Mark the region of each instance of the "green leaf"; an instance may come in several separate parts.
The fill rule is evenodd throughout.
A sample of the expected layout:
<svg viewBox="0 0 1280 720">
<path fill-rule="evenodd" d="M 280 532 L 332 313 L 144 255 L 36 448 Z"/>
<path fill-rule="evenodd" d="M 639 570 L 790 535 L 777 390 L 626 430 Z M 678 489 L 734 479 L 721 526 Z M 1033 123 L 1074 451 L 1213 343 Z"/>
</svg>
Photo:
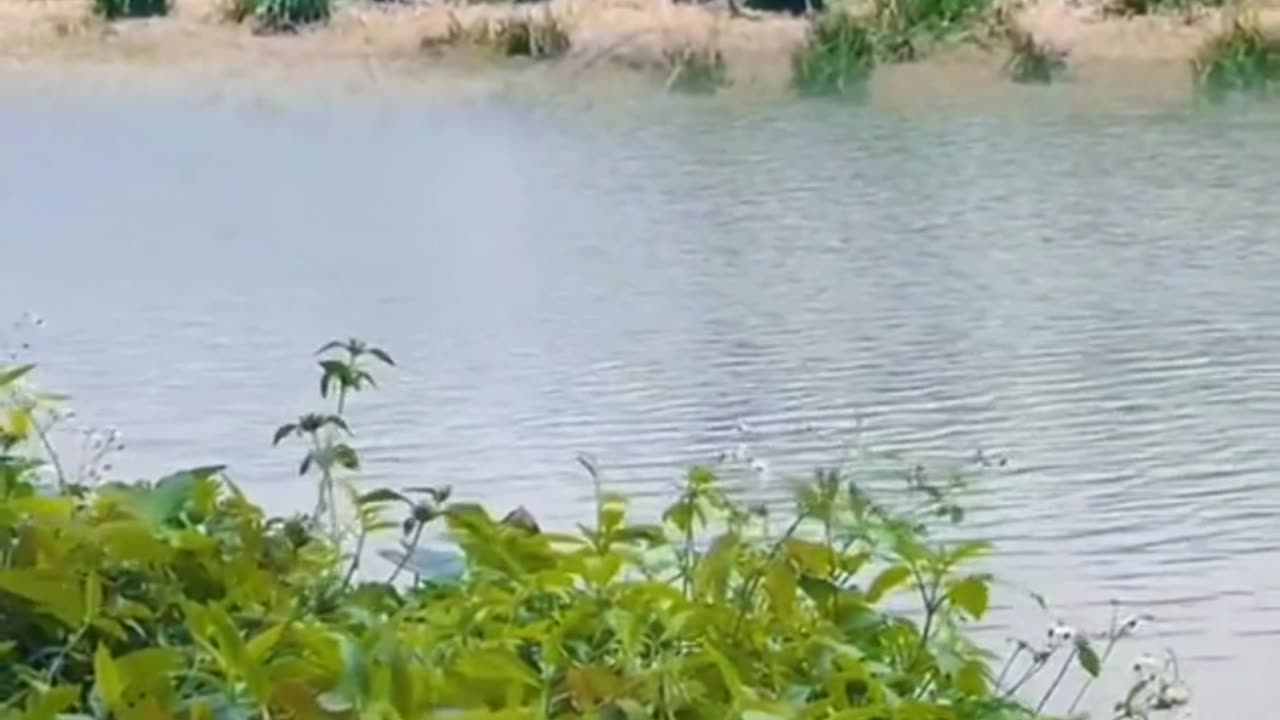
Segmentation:
<svg viewBox="0 0 1280 720">
<path fill-rule="evenodd" d="M 93 662 L 96 693 L 108 709 L 114 709 L 119 703 L 123 694 L 125 686 L 119 670 L 105 645 L 99 645 L 94 655 Z"/>
<path fill-rule="evenodd" d="M 181 652 L 173 648 L 155 647 L 138 650 L 114 659 L 114 663 L 125 686 L 143 684 L 153 686 L 167 682 L 167 676 L 177 669 L 182 660 Z"/>
<path fill-rule="evenodd" d="M 954 683 L 957 690 L 966 695 L 977 697 L 986 697 L 990 692 L 985 665 L 976 660 L 969 660 L 955 674 Z"/>
<path fill-rule="evenodd" d="M 0 388 L 4 388 L 12 384 L 29 373 L 35 368 L 35 364 L 26 364 L 0 370 Z"/>
<path fill-rule="evenodd" d="M 987 579 L 981 576 L 970 576 L 954 582 L 950 585 L 947 595 L 953 605 L 961 610 L 974 620 L 980 620 L 985 614 L 989 605 L 989 583 Z"/>
<path fill-rule="evenodd" d="M 413 504 L 405 496 L 398 492 L 387 488 L 380 488 L 363 494 L 358 497 L 358 504 L 365 505 L 374 503 L 395 502 L 403 502 Z"/>
<path fill-rule="evenodd" d="M 297 431 L 298 427 L 297 423 L 288 423 L 278 427 L 273 437 L 272 444 L 274 446 L 278 445 L 284 438 Z"/>
<path fill-rule="evenodd" d="M 776 558 L 771 562 L 767 571 L 764 583 L 765 589 L 775 613 L 785 622 L 790 622 L 794 616 L 795 597 L 797 586 L 797 579 L 796 574 L 790 563 L 783 558 Z"/>
<path fill-rule="evenodd" d="M 103 598 L 103 591 L 101 579 L 95 571 L 91 571 L 86 578 L 84 590 L 85 604 L 85 610 L 84 623 L 92 623 L 101 611 Z"/>
<path fill-rule="evenodd" d="M 1081 668 L 1091 676 L 1095 678 L 1099 676 L 1101 669 L 1101 662 L 1099 657 L 1090 643 L 1083 635 L 1077 636 L 1076 645 L 1078 662 Z"/>
<path fill-rule="evenodd" d="M 823 544 L 791 537 L 784 544 L 784 548 L 788 556 L 795 560 L 804 573 L 810 575 L 818 577 L 829 577 L 833 572 L 832 562 L 835 557 L 835 551 Z"/>
<path fill-rule="evenodd" d="M 84 603 L 79 593 L 66 591 L 68 587 L 76 587 L 77 583 L 74 577 L 69 577 L 54 569 L 44 568 L 40 569 L 0 570 L 0 590 L 26 599 L 34 603 L 37 610 L 50 614 L 71 628 L 79 628 L 85 615 Z"/>
<path fill-rule="evenodd" d="M 703 597 L 715 602 L 722 600 L 727 592 L 729 578 L 738 549 L 739 538 L 736 533 L 728 532 L 717 537 L 706 554 L 702 557 L 694 571 L 695 591 L 699 597 Z"/>
<path fill-rule="evenodd" d="M 58 685 L 39 693 L 30 700 L 22 720 L 54 720 L 64 711 L 73 707 L 79 702 L 81 691 L 80 686 L 70 685 Z"/>
<path fill-rule="evenodd" d="M 377 347 L 370 347 L 366 351 L 388 366 L 395 366 L 396 364 L 390 355 L 382 349 Z"/>
<path fill-rule="evenodd" d="M 906 565 L 894 565 L 881 572 L 872 582 L 867 591 L 867 601 L 873 603 L 878 601 L 908 580 L 913 575 Z"/>
<path fill-rule="evenodd" d="M 134 511 L 143 519 L 155 526 L 166 525 L 177 519 L 183 510 L 196 493 L 199 485 L 209 480 L 226 469 L 224 465 L 213 465 L 194 468 L 177 472 L 164 477 L 155 483 L 154 487 L 134 496 L 136 501 L 133 505 Z"/>
<path fill-rule="evenodd" d="M 390 660 L 390 700 L 393 707 L 402 719 L 407 720 L 415 717 L 417 713 L 417 685 L 414 683 L 408 659 L 402 648 L 397 646 L 394 650 Z"/>
</svg>

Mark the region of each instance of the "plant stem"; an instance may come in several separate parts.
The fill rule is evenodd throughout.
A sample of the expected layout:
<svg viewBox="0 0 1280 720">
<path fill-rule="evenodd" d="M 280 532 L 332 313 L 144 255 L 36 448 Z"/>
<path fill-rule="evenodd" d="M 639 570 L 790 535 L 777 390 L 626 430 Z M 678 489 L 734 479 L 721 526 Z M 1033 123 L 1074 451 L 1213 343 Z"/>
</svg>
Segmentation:
<svg viewBox="0 0 1280 720">
<path fill-rule="evenodd" d="M 352 559 L 347 572 L 339 589 L 340 592 L 346 589 L 349 585 L 359 567 L 363 551 L 367 536 L 367 530 L 362 528 L 357 540 Z"/>
<path fill-rule="evenodd" d="M 79 627 L 77 631 L 69 638 L 67 642 L 61 649 L 51 664 L 46 674 L 46 684 L 52 684 L 56 680 L 67 657 L 88 631 L 90 625 L 86 623 Z"/>
<path fill-rule="evenodd" d="M 66 475 L 58 454 L 48 437 L 47 430 L 32 415 L 32 426 L 34 428 L 43 448 L 55 471 L 58 483 L 57 488 L 59 492 L 64 492 L 67 485 L 67 480 Z"/>
<path fill-rule="evenodd" d="M 385 583 L 389 584 L 393 583 L 397 578 L 407 563 L 411 555 L 417 548 L 421 538 L 422 533 L 425 527 L 425 523 L 418 523 L 410 542 L 405 548 L 405 552 L 400 561 Z"/>
<path fill-rule="evenodd" d="M 1019 643 L 1004 664 L 994 683 L 994 688 L 998 691 L 1006 676 L 1016 660 L 1024 650 L 1025 646 Z"/>
<path fill-rule="evenodd" d="M 1083 698 L 1094 679 L 1092 675 L 1088 675 L 1067 711 L 1068 716 L 1072 713 Z M 1101 658 L 1100 664 L 1104 666 L 1118 641 L 1114 628 L 1112 632 L 1107 645 Z"/>
<path fill-rule="evenodd" d="M 1078 647 L 1074 647 L 1065 660 L 1053 682 L 1048 689 L 1036 708 L 1036 714 L 1039 715 L 1064 678 L 1067 671 L 1079 651 Z"/>
</svg>

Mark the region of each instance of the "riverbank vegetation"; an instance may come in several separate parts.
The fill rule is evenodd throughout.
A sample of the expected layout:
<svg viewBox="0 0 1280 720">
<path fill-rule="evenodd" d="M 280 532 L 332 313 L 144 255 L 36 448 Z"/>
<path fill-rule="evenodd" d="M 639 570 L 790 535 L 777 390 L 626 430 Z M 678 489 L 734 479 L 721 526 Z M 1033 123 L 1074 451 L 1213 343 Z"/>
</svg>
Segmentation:
<svg viewBox="0 0 1280 720">
<path fill-rule="evenodd" d="M 1144 616 L 1114 617 L 1108 630 L 1096 634 L 1058 624 L 999 659 L 973 639 L 972 625 L 986 617 L 999 586 L 985 568 L 989 543 L 955 538 L 964 514 L 955 499 L 961 476 L 937 477 L 916 464 L 872 464 L 872 455 L 799 483 L 789 511 L 754 504 L 739 491 L 732 462 L 690 469 L 653 521 L 639 521 L 589 457 L 580 460 L 595 490 L 594 518 L 568 533 L 543 527 L 522 508 L 500 519 L 446 485 L 368 488 L 347 406 L 395 364 L 387 352 L 354 340 L 327 344 L 320 351 L 322 409 L 285 422 L 268 441 L 299 451 L 298 474 L 317 483 L 315 508 L 284 517 L 268 516 L 222 466 L 196 466 L 148 483 L 117 478 L 103 458 L 120 446 L 96 447 L 75 470 L 53 442 L 65 399 L 34 390 L 31 365 L 0 368 L 0 717 L 15 720 L 66 718 L 534 718 L 701 719 L 938 718 L 994 720 L 1069 714 Z M 1130 693 L 1115 706 L 1121 717 L 1144 718 L 1187 701 L 1174 662 L 1142 658 Z M 457 571 L 441 571 L 423 543 L 436 532 L 453 548 Z"/>
</svg>

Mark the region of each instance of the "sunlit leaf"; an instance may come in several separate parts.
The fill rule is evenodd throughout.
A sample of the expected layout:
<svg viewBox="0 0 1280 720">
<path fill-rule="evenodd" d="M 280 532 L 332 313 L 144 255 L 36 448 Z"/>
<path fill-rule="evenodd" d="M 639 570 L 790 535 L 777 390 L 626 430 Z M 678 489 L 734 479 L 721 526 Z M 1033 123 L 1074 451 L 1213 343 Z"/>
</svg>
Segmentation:
<svg viewBox="0 0 1280 720">
<path fill-rule="evenodd" d="M 58 685 L 43 691 L 38 691 L 29 699 L 27 708 L 22 720 L 53 720 L 66 710 L 71 709 L 79 702 L 81 690 L 78 686 L 70 685 Z"/>
<path fill-rule="evenodd" d="M 19 570 L 0 570 L 0 590 L 26 599 L 32 602 L 38 611 L 49 613 L 71 628 L 79 627 L 85 615 L 84 603 L 79 593 L 67 591 L 69 585 L 74 588 L 79 582 L 55 569 L 21 569 Z"/>
<path fill-rule="evenodd" d="M 99 645 L 93 657 L 93 665 L 95 680 L 95 690 L 98 696 L 109 709 L 114 709 L 120 702 L 124 689 L 124 681 L 108 649 L 103 645 Z"/>
<path fill-rule="evenodd" d="M 791 564 L 783 558 L 776 558 L 770 563 L 765 577 L 764 586 L 772 607 L 782 621 L 789 622 L 793 619 L 797 584 L 797 576 Z"/>
<path fill-rule="evenodd" d="M 729 578 L 739 545 L 739 536 L 735 533 L 729 532 L 718 536 L 712 543 L 706 554 L 702 557 L 695 570 L 695 590 L 699 596 L 712 601 L 719 601 L 723 599 L 727 590 Z"/>
<path fill-rule="evenodd" d="M 103 590 L 101 578 L 96 571 L 90 571 L 86 577 L 84 589 L 85 614 L 84 621 L 90 623 L 101 613 L 103 598 Z"/>
<path fill-rule="evenodd" d="M 969 576 L 950 584 L 947 592 L 947 596 L 953 604 L 974 620 L 980 620 L 985 614 L 988 608 L 989 600 L 989 583 L 986 578 L 979 576 Z"/>
<path fill-rule="evenodd" d="M 957 690 L 969 696 L 984 697 L 989 694 L 989 686 L 986 667 L 980 662 L 973 659 L 961 666 L 959 670 L 955 673 L 954 682 Z"/>
<path fill-rule="evenodd" d="M 881 572 L 872 582 L 868 588 L 866 595 L 868 601 L 873 603 L 878 601 L 911 578 L 912 574 L 909 568 L 904 565 L 894 565 Z"/>
</svg>

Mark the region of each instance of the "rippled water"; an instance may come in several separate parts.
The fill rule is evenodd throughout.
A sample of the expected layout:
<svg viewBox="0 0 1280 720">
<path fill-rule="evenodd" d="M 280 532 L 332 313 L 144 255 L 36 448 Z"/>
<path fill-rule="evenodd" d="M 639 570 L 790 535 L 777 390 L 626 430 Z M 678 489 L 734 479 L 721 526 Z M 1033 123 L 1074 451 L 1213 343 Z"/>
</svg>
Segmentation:
<svg viewBox="0 0 1280 720">
<path fill-rule="evenodd" d="M 1197 692 L 1200 717 L 1266 717 L 1278 698 L 1266 670 L 1280 660 L 1280 453 L 1273 442 L 1280 409 L 1280 209 L 1274 192 L 1280 156 L 1273 115 L 1246 109 L 1220 113 L 1075 112 L 1067 106 L 897 115 L 884 110 L 818 106 L 740 109 L 680 100 L 596 107 L 538 108 L 495 102 L 440 106 L 400 98 L 324 105 L 32 97 L 0 108 L 0 226 L 5 267 L 0 303 L 11 318 L 33 310 L 48 321 L 27 339 L 50 384 L 74 393 L 83 421 L 123 427 L 131 448 L 115 462 L 125 471 L 151 475 L 176 466 L 222 460 L 274 510 L 308 506 L 312 489 L 294 478 L 294 453 L 268 447 L 273 425 L 311 407 L 315 383 L 308 353 L 328 336 L 354 334 L 387 345 L 401 363 L 380 394 L 359 399 L 355 411 L 373 482 L 452 483 L 460 495 L 529 508 L 553 523 L 582 515 L 591 491 L 572 460 L 579 450 L 600 456 L 611 483 L 649 497 L 663 491 L 679 466 L 737 443 L 733 425 L 745 417 L 774 477 L 833 458 L 859 419 L 864 443 L 933 459 L 989 449 L 1011 459 L 1008 471 L 976 480 L 972 522 L 1001 542 L 1000 574 L 1048 595 L 1068 621 L 1105 623 L 1112 597 L 1152 611 L 1161 620 L 1146 649 L 1176 648 Z M 1023 609 L 1003 610 L 996 632 L 1042 628 L 1044 618 Z M 782 495 L 782 483 L 768 479 L 762 491 Z"/>
</svg>

